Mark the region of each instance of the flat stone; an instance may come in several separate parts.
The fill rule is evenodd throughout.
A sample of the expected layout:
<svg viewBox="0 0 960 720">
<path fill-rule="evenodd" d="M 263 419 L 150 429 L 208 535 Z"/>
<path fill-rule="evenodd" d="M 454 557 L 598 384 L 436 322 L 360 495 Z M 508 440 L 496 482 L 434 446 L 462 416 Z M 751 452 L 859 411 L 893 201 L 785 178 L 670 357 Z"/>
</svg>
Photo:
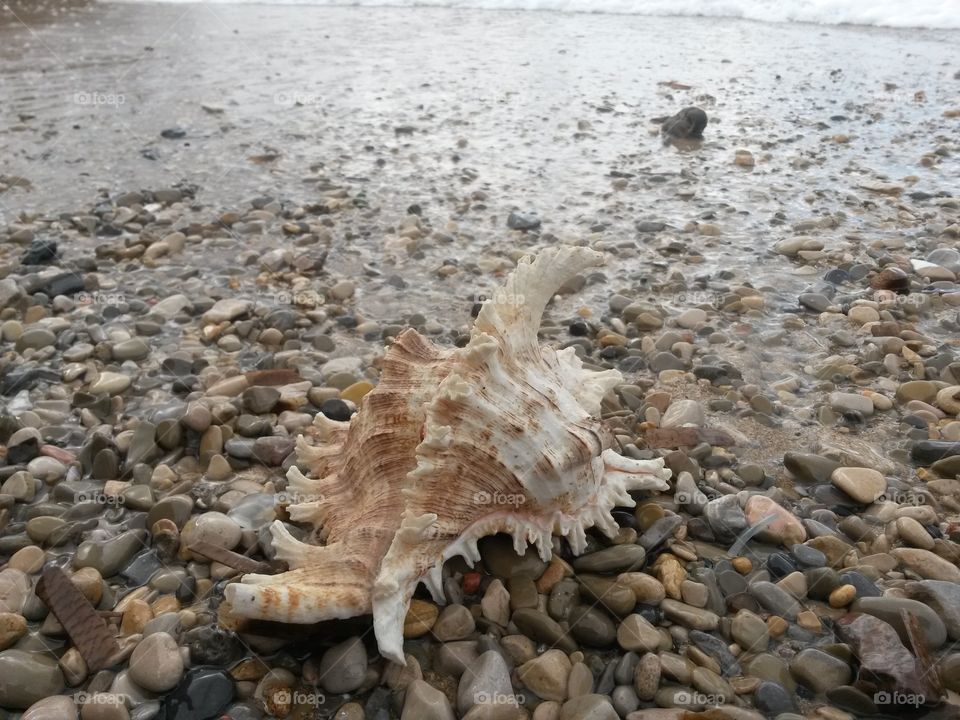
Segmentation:
<svg viewBox="0 0 960 720">
<path fill-rule="evenodd" d="M 490 650 L 482 654 L 466 668 L 460 679 L 457 692 L 457 709 L 460 714 L 466 714 L 474 705 L 491 704 L 516 704 L 516 700 L 510 701 L 514 696 L 509 670 L 502 656 L 495 651 Z"/>
<path fill-rule="evenodd" d="M 616 573 L 638 568 L 642 566 L 646 556 L 644 548 L 638 545 L 627 544 L 612 546 L 587 555 L 580 556 L 573 561 L 573 569 L 578 572 L 595 573 Z"/>
<path fill-rule="evenodd" d="M 455 720 L 453 709 L 445 694 L 420 679 L 415 679 L 406 688 L 401 720 Z"/>
<path fill-rule="evenodd" d="M 784 454 L 784 464 L 787 470 L 800 481 L 806 483 L 823 483 L 829 481 L 834 470 L 841 466 L 839 462 L 814 454 L 789 452 Z"/>
<path fill-rule="evenodd" d="M 41 699 L 59 694 L 64 687 L 64 678 L 56 659 L 44 654 L 15 649 L 0 651 L 0 707 L 17 710 L 24 710 Z"/>
<path fill-rule="evenodd" d="M 930 607 L 943 622 L 951 639 L 956 640 L 960 639 L 960 586 L 955 583 L 937 580 L 922 580 L 915 582 L 908 582 L 904 588 L 908 597 L 921 602 Z"/>
<path fill-rule="evenodd" d="M 233 298 L 226 298 L 217 301 L 203 316 L 203 320 L 208 323 L 219 323 L 233 320 L 249 313 L 253 306 L 250 301 Z"/>
<path fill-rule="evenodd" d="M 589 694 L 572 699 L 564 703 L 561 710 L 560 720 L 620 720 L 608 697 L 603 695 Z"/>
<path fill-rule="evenodd" d="M 779 543 L 786 546 L 804 542 L 807 538 L 807 534 L 800 520 L 791 512 L 768 497 L 761 495 L 753 495 L 748 500 L 744 508 L 744 514 L 749 525 L 753 526 L 769 515 L 774 515 L 774 520 L 766 526 L 758 535 L 762 540 Z"/>
<path fill-rule="evenodd" d="M 883 474 L 873 469 L 860 467 L 840 467 L 833 471 L 830 478 L 833 485 L 841 490 L 853 499 L 862 504 L 870 504 L 886 492 L 887 483 Z"/>
<path fill-rule="evenodd" d="M 852 412 L 856 412 L 866 417 L 872 416 L 875 408 L 872 400 L 868 397 L 861 394 L 836 392 L 830 394 L 830 402 L 831 408 L 841 413 Z"/>
<path fill-rule="evenodd" d="M 905 611 L 916 618 L 931 650 L 935 650 L 947 641 L 947 629 L 944 622 L 936 611 L 922 602 L 912 599 L 892 597 L 867 597 L 858 599 L 851 607 L 851 611 L 867 613 L 883 620 L 896 629 L 901 640 L 905 645 L 909 646 L 909 636 L 900 615 L 900 611 Z"/>
<path fill-rule="evenodd" d="M 329 649 L 323 654 L 319 666 L 319 681 L 324 690 L 331 693 L 340 694 L 351 692 L 359 688 L 363 683 L 366 676 L 367 664 L 367 656 L 365 647 L 361 639 L 357 637 L 352 637 Z"/>
<path fill-rule="evenodd" d="M 663 415 L 660 426 L 664 428 L 681 427 L 686 425 L 703 426 L 706 420 L 705 413 L 702 405 L 698 401 L 682 399 L 680 400 L 674 400 Z"/>
<path fill-rule="evenodd" d="M 851 668 L 845 662 L 834 656 L 815 648 L 806 648 L 796 655 L 790 662 L 790 670 L 797 681 L 819 694 L 837 686 L 848 684 L 852 678 Z"/>
<path fill-rule="evenodd" d="M 176 641 L 169 634 L 160 632 L 145 637 L 137 646 L 131 655 L 129 669 L 130 677 L 141 687 L 151 692 L 162 693 L 170 690 L 178 684 L 184 672 L 184 664 Z"/>
<path fill-rule="evenodd" d="M 915 573 L 926 579 L 960 583 L 960 570 L 952 563 L 927 550 L 912 548 L 896 548 L 889 553 Z"/>
<path fill-rule="evenodd" d="M 639 614 L 634 613 L 627 616 L 621 623 L 617 631 L 617 640 L 621 647 L 629 651 L 639 651 L 651 652 L 658 649 L 661 641 L 660 633 L 652 624 Z"/>
<path fill-rule="evenodd" d="M 769 642 L 769 633 L 767 625 L 761 617 L 746 609 L 740 609 L 731 622 L 731 636 L 743 650 L 751 652 L 762 652 L 766 650 Z"/>
<path fill-rule="evenodd" d="M 748 591 L 762 606 L 772 613 L 786 618 L 794 621 L 801 608 L 795 599 L 782 589 L 770 582 L 764 581 L 750 583 Z"/>
<path fill-rule="evenodd" d="M 99 376 L 89 387 L 89 392 L 95 395 L 103 393 L 111 396 L 120 394 L 126 390 L 131 384 L 131 378 L 123 374 L 114 372 L 102 371 Z"/>
<path fill-rule="evenodd" d="M 544 613 L 530 608 L 525 608 L 516 611 L 513 615 L 512 621 L 523 634 L 538 642 L 557 647 L 567 652 L 577 651 L 577 644 L 564 628 Z"/>
<path fill-rule="evenodd" d="M 475 631 L 475 621 L 472 614 L 464 605 L 452 604 L 444 607 L 432 628 L 433 635 L 442 642 L 465 639 Z"/>
<path fill-rule="evenodd" d="M 708 632 L 716 629 L 719 624 L 719 616 L 705 609 L 694 607 L 670 598 L 666 598 L 661 602 L 660 607 L 668 619 L 687 628 Z"/>
<path fill-rule="evenodd" d="M 551 649 L 540 656 L 520 666 L 517 671 L 517 676 L 520 681 L 542 699 L 563 702 L 567 696 L 567 682 L 571 671 L 572 665 L 566 654 L 562 650 Z"/>
</svg>

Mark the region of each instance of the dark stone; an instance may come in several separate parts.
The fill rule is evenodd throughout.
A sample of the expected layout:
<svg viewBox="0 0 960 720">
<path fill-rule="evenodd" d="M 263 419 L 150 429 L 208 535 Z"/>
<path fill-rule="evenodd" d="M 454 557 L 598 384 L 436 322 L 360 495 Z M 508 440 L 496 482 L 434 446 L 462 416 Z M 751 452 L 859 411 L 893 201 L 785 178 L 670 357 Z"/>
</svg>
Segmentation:
<svg viewBox="0 0 960 720">
<path fill-rule="evenodd" d="M 808 569 L 804 571 L 808 587 L 808 596 L 814 599 L 824 601 L 828 599 L 831 592 L 842 584 L 839 573 L 832 568 L 824 567 Z"/>
<path fill-rule="evenodd" d="M 226 671 L 208 667 L 197 667 L 188 671 L 174 690 L 164 697 L 164 720 L 215 720 L 234 698 L 234 682 Z"/>
<path fill-rule="evenodd" d="M 789 472 L 802 482 L 824 483 L 829 482 L 832 471 L 841 466 L 838 462 L 813 454 L 787 452 L 784 456 L 784 465 Z"/>
<path fill-rule="evenodd" d="M 698 630 L 691 630 L 689 635 L 690 639 L 699 649 L 719 662 L 723 675 L 728 677 L 740 675 L 743 670 L 725 642 L 714 636 Z"/>
<path fill-rule="evenodd" d="M 16 445 L 8 448 L 5 463 L 7 465 L 23 465 L 28 463 L 39 455 L 39 440 L 36 436 L 32 435 L 27 437 Z"/>
<path fill-rule="evenodd" d="M 915 443 L 911 450 L 911 456 L 913 460 L 919 464 L 929 464 L 937 460 L 958 455 L 960 455 L 960 442 L 928 440 L 923 440 Z"/>
<path fill-rule="evenodd" d="M 765 680 L 759 685 L 754 693 L 754 703 L 757 709 L 768 717 L 775 717 L 780 714 L 794 712 L 795 708 L 790 694 L 779 684 Z"/>
<path fill-rule="evenodd" d="M 842 584 L 848 584 L 853 585 L 856 589 L 856 594 L 857 598 L 879 597 L 883 596 L 881 590 L 868 578 L 859 572 L 853 571 L 848 571 L 841 574 L 840 580 Z"/>
<path fill-rule="evenodd" d="M 34 265 L 45 264 L 57 258 L 58 248 L 56 241 L 51 239 L 36 239 L 30 245 L 20 259 L 21 265 Z"/>
<path fill-rule="evenodd" d="M 200 665 L 212 665 L 224 667 L 230 665 L 244 656 L 244 646 L 233 632 L 214 625 L 205 625 L 191 630 L 184 636 L 184 643 L 188 648 L 192 663 Z"/>
<path fill-rule="evenodd" d="M 59 373 L 47 368 L 37 367 L 19 367 L 8 371 L 0 380 L 0 395 L 14 395 L 23 390 L 32 390 L 39 382 L 59 382 L 60 378 Z"/>
<path fill-rule="evenodd" d="M 638 221 L 636 224 L 636 229 L 642 233 L 653 233 L 662 231 L 666 228 L 666 224 L 664 222 L 652 221 Z"/>
<path fill-rule="evenodd" d="M 340 421 L 348 421 L 352 415 L 351 410 L 345 401 L 335 398 L 324 401 L 320 408 L 322 413 L 331 420 Z"/>
<path fill-rule="evenodd" d="M 541 225 L 541 220 L 533 214 L 514 211 L 509 214 L 507 221 L 508 228 L 515 230 L 525 231 L 538 229 Z"/>
<path fill-rule="evenodd" d="M 569 331 L 572 336 L 581 337 L 589 334 L 589 329 L 586 323 L 582 321 L 573 321 L 569 327 Z"/>
<path fill-rule="evenodd" d="M 859 716 L 877 714 L 877 708 L 868 694 L 848 685 L 828 689 L 825 694 L 828 700 L 835 706 Z"/>
<path fill-rule="evenodd" d="M 661 133 L 672 138 L 693 139 L 702 139 L 704 130 L 708 122 L 708 117 L 704 110 L 696 107 L 687 107 L 666 120 L 661 127 Z"/>
<path fill-rule="evenodd" d="M 51 298 L 61 295 L 67 296 L 77 294 L 85 289 L 83 278 L 75 273 L 71 272 L 66 272 L 55 276 L 47 280 L 44 285 L 34 290 L 34 293 L 41 292 Z"/>
<path fill-rule="evenodd" d="M 790 549 L 791 555 L 800 563 L 811 568 L 825 567 L 827 563 L 827 558 L 825 554 L 813 547 L 803 544 L 795 544 Z"/>
<path fill-rule="evenodd" d="M 797 567 L 785 553 L 774 553 L 767 557 L 766 567 L 772 578 L 779 580 L 796 571 Z"/>
<path fill-rule="evenodd" d="M 187 134 L 185 129 L 181 127 L 173 127 L 161 131 L 160 135 L 165 139 L 183 139 Z"/>
<path fill-rule="evenodd" d="M 128 581 L 131 586 L 138 587 L 146 584 L 154 573 L 165 566 L 157 557 L 156 550 L 145 550 L 145 551 L 134 557 L 120 573 Z"/>
</svg>

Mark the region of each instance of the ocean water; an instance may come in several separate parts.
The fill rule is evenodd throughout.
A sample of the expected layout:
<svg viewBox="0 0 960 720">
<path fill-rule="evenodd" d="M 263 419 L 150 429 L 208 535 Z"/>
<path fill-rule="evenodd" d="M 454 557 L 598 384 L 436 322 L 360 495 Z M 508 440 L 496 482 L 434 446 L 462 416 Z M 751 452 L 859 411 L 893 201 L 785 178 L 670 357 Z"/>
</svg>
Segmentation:
<svg viewBox="0 0 960 720">
<path fill-rule="evenodd" d="M 831 25 L 846 24 L 892 27 L 915 27 L 949 29 L 960 29 L 960 0 L 207 0 L 212 2 L 275 5 L 363 6 L 404 7 L 436 7 L 569 12 L 574 13 L 618 14 L 660 16 L 691 16 L 739 18 L 768 22 L 801 22 Z M 197 0 L 147 0 L 165 2 L 193 2 Z M 145 0 L 119 0 L 125 2 L 141 2 Z"/>
</svg>

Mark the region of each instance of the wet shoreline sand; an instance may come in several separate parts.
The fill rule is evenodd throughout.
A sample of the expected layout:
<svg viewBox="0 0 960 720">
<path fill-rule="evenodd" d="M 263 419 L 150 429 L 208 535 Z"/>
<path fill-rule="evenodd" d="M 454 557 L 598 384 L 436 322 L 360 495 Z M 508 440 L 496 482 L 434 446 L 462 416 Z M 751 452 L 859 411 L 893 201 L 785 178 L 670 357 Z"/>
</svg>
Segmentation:
<svg viewBox="0 0 960 720">
<path fill-rule="evenodd" d="M 806 664 L 845 687 L 861 664 L 905 658 L 893 642 L 872 655 L 857 644 L 886 625 L 843 636 L 836 623 L 857 598 L 888 619 L 903 595 L 923 599 L 928 642 L 950 697 L 942 718 L 957 708 L 960 656 L 953 647 L 960 600 L 948 595 L 942 634 L 922 594 L 960 558 L 956 477 L 960 452 L 958 332 L 960 253 L 960 94 L 954 32 L 763 24 L 743 21 L 451 10 L 80 4 L 0 15 L 0 441 L 0 589 L 8 593 L 0 666 L 34 690 L 22 696 L 0 686 L 0 707 L 23 709 L 46 694 L 107 691 L 130 707 L 109 715 L 110 702 L 86 704 L 83 720 L 199 720 L 203 713 L 178 715 L 169 697 L 231 701 L 230 717 L 285 716 L 272 692 L 308 698 L 292 711 L 350 718 L 455 701 L 462 667 L 531 663 L 552 623 L 584 607 L 576 652 L 541 669 L 547 681 L 627 711 L 632 706 L 677 706 L 675 692 L 733 700 L 747 720 L 789 709 L 811 718 L 854 717 L 882 709 L 860 690 L 831 695 Z M 592 536 L 586 557 L 576 562 L 564 546 L 550 567 L 492 541 L 482 547 L 484 574 L 450 563 L 445 584 L 451 611 L 418 596 L 420 618 L 408 638 L 409 676 L 375 658 L 370 642 L 331 647 L 364 621 L 323 629 L 312 647 L 277 652 L 281 635 L 229 621 L 219 604 L 237 568 L 275 561 L 267 527 L 282 511 L 294 439 L 319 414 L 345 420 L 376 383 L 384 345 L 410 326 L 446 347 L 465 342 L 478 296 L 490 295 L 522 254 L 568 241 L 604 251 L 607 265 L 576 278 L 547 309 L 543 341 L 577 349 L 591 367 L 618 367 L 625 381 L 604 403 L 604 415 L 632 454 L 667 458 L 672 492 L 642 496 L 637 511 L 617 511 L 621 532 L 612 542 Z M 93 607 L 121 614 L 109 620 L 134 658 L 105 673 L 89 673 L 33 593 L 43 561 L 67 566 Z M 702 145 L 664 146 L 652 120 L 697 103 L 711 116 Z M 726 559 L 737 533 L 778 507 L 783 525 Z M 587 588 L 611 585 L 640 609 L 600 606 Z M 478 688 L 496 695 L 533 694 L 533 665 L 523 684 Z M 629 571 L 639 546 L 650 549 L 641 579 Z M 198 539 L 218 545 L 210 558 L 186 549 Z M 889 691 L 932 691 L 899 676 Z M 858 649 L 841 661 L 826 651 L 842 642 Z M 317 681 L 336 656 L 348 670 Z M 54 701 L 47 709 L 72 718 L 73 703 Z M 718 619 L 712 642 L 691 632 Z M 561 710 L 555 700 L 532 717 L 555 718 Z M 682 426 L 692 441 L 677 443 L 669 431 Z"/>
</svg>

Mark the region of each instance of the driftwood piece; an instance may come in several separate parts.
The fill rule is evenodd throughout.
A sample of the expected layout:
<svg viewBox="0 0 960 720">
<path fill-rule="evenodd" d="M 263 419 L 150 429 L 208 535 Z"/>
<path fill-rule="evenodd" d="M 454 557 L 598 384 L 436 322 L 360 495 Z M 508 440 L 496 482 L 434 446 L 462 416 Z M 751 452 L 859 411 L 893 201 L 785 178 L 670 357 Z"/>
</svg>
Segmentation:
<svg viewBox="0 0 960 720">
<path fill-rule="evenodd" d="M 107 624 L 97 611 L 70 579 L 65 572 L 58 567 L 51 565 L 45 568 L 37 585 L 36 593 L 64 628 L 92 673 L 111 665 L 111 658 L 120 649 Z"/>
<path fill-rule="evenodd" d="M 217 562 L 244 573 L 272 574 L 275 570 L 270 564 L 257 561 L 240 554 L 204 541 L 196 541 L 188 547 L 189 550 Z"/>
</svg>

